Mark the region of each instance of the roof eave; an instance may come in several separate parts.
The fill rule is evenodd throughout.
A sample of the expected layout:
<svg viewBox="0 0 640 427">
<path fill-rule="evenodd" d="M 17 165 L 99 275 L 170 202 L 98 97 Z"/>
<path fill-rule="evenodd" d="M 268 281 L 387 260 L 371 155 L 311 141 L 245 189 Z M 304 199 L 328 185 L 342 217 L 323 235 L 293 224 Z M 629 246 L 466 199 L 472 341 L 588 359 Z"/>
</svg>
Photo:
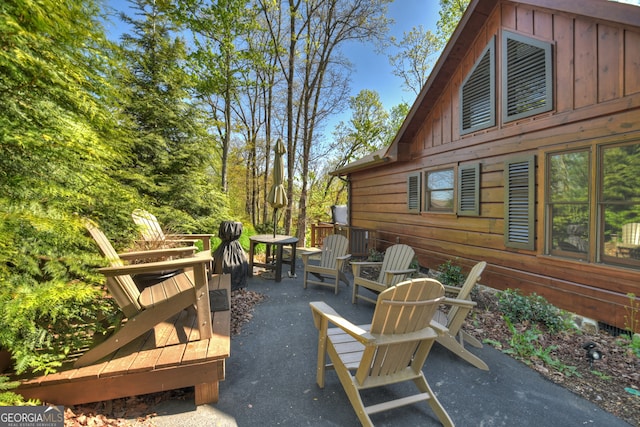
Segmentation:
<svg viewBox="0 0 640 427">
<path fill-rule="evenodd" d="M 393 159 L 386 154 L 386 149 L 378 151 L 371 156 L 371 160 L 359 161 L 351 163 L 343 167 L 330 172 L 328 173 L 333 176 L 342 176 L 361 171 L 381 165 L 389 162 Z"/>
</svg>

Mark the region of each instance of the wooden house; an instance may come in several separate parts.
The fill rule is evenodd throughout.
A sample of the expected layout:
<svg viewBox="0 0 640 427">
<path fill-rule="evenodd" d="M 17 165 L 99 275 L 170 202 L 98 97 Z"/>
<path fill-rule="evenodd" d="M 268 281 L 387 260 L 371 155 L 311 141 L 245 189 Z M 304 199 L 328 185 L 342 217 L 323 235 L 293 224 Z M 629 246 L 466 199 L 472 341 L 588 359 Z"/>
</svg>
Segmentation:
<svg viewBox="0 0 640 427">
<path fill-rule="evenodd" d="M 619 328 L 628 328 L 634 311 L 638 320 L 640 299 L 628 295 L 640 296 L 640 7 L 615 1 L 599 0 L 472 0 L 469 6 L 391 145 L 332 173 L 349 179 L 349 221 L 351 225 L 376 231 L 379 251 L 396 242 L 409 244 L 415 249 L 420 265 L 433 268 L 452 258 L 466 268 L 483 259 L 489 263 L 480 283 L 499 289 L 516 288 L 540 294 L 557 306 Z"/>
</svg>

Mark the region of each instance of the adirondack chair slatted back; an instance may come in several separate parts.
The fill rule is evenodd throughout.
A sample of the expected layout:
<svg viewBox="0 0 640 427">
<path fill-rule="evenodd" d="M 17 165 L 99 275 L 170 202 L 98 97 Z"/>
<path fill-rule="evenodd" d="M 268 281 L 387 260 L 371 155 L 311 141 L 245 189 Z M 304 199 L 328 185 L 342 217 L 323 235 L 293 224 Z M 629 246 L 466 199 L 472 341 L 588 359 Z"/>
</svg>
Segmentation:
<svg viewBox="0 0 640 427">
<path fill-rule="evenodd" d="M 328 236 L 323 240 L 321 260 L 320 261 L 320 267 L 335 270 L 337 267 L 336 257 L 344 256 L 347 254 L 349 242 L 347 238 L 341 235 L 333 234 Z"/>
<path fill-rule="evenodd" d="M 140 292 L 130 275 L 107 277 L 107 288 L 114 299 L 125 315 L 125 316 L 130 317 L 136 314 L 142 310 L 142 306 L 139 302 Z M 85 221 L 85 226 L 97 244 L 101 252 L 108 260 L 111 266 L 120 266 L 124 265 L 118 254 L 102 231 L 89 221 Z"/>
<path fill-rule="evenodd" d="M 135 209 L 132 214 L 132 218 L 135 224 L 137 225 L 142 236 L 145 241 L 163 241 L 167 239 L 156 217 L 148 211 L 141 209 Z"/>
<path fill-rule="evenodd" d="M 379 283 L 385 283 L 385 271 L 404 270 L 408 269 L 414 257 L 415 253 L 413 249 L 410 246 L 402 244 L 396 244 L 386 249 L 378 280 Z M 407 275 L 395 275 L 392 280 L 387 286 L 392 286 L 404 281 Z"/>
<path fill-rule="evenodd" d="M 471 270 L 456 297 L 457 299 L 470 300 L 470 294 L 474 287 L 480 279 L 482 273 L 488 263 L 481 261 L 474 266 Z M 460 307 L 456 305 L 452 306 L 447 315 L 448 324 L 456 317 Z"/>
<path fill-rule="evenodd" d="M 403 282 L 379 294 L 370 329 L 370 333 L 375 336 L 396 336 L 414 333 L 428 328 L 440 302 L 444 299 L 444 287 L 437 280 L 424 278 Z M 417 338 L 404 340 L 391 344 L 380 343 L 374 346 L 367 346 L 365 350 L 355 376 L 360 385 L 364 385 L 366 381 L 376 381 L 375 378 L 396 375 L 404 371 L 409 367 L 417 374 L 422 368 L 434 340 L 426 340 Z"/>
</svg>

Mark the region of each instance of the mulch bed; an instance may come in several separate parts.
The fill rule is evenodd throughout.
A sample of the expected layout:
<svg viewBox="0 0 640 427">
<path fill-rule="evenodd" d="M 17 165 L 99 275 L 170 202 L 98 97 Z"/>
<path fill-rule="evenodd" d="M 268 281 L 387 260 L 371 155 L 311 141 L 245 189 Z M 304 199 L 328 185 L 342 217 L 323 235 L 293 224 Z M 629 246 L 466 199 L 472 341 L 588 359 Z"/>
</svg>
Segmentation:
<svg viewBox="0 0 640 427">
<path fill-rule="evenodd" d="M 522 361 L 550 380 L 599 406 L 604 410 L 635 426 L 640 426 L 640 396 L 632 393 L 640 392 L 640 359 L 629 346 L 629 339 L 626 335 L 614 336 L 606 331 L 600 330 L 590 333 L 583 331 L 576 330 L 556 333 L 543 332 L 538 341 L 541 348 L 546 349 L 551 347 L 550 356 L 558 361 L 559 368 L 555 368 L 535 357 Z M 496 291 L 487 287 L 473 294 L 473 300 L 479 304 L 468 318 L 464 327 L 467 332 L 503 351 L 511 349 L 509 344 L 512 334 L 498 310 Z M 583 346 L 591 341 L 602 354 L 602 358 L 591 363 Z M 526 324 L 516 324 L 516 330 L 523 332 L 533 326 Z"/>
</svg>

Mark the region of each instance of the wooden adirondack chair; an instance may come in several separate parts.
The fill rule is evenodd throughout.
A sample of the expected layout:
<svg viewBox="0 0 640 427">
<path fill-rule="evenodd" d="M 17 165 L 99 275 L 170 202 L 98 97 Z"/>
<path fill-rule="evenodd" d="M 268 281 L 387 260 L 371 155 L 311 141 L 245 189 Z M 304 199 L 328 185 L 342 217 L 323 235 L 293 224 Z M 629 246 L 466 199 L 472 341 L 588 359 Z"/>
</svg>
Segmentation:
<svg viewBox="0 0 640 427">
<path fill-rule="evenodd" d="M 441 309 L 437 312 L 432 323 L 433 328 L 440 331 L 441 334 L 436 341 L 463 359 L 480 369 L 485 370 L 489 370 L 488 365 L 478 357 L 464 348 L 465 342 L 477 348 L 482 348 L 482 343 L 474 337 L 465 332 L 461 328 L 468 314 L 477 303 L 470 300 L 470 295 L 473 288 L 480 279 L 482 273 L 486 266 L 486 262 L 483 261 L 476 264 L 472 269 L 461 287 L 445 286 L 447 296 L 442 304 L 450 306 L 449 311 L 445 314 Z"/>
<path fill-rule="evenodd" d="M 444 287 L 434 279 L 421 278 L 401 283 L 382 292 L 378 298 L 371 325 L 356 326 L 342 317 L 324 302 L 310 302 L 316 328 L 319 332 L 317 368 L 317 384 L 324 389 L 325 368 L 334 368 L 359 419 L 363 426 L 373 426 L 370 415 L 410 404 L 426 401 L 443 425 L 452 426 L 453 422 L 438 400 L 425 379 L 422 369 L 437 334 L 430 324 L 432 318 L 444 296 Z M 421 393 L 365 407 L 359 390 L 412 380 Z M 330 364 L 325 364 L 325 353 L 329 356 Z M 330 323 L 338 328 L 329 328 Z"/>
<path fill-rule="evenodd" d="M 348 239 L 341 235 L 333 234 L 326 237 L 323 241 L 323 245 L 320 252 L 303 252 L 301 255 L 304 266 L 304 273 L 303 286 L 305 290 L 308 283 L 332 287 L 335 289 L 335 294 L 338 294 L 339 288 L 339 282 L 342 281 L 349 286 L 349 282 L 343 270 L 345 263 L 352 255 L 347 254 L 349 243 Z M 320 256 L 319 264 L 312 264 L 310 258 Z M 310 272 L 320 280 L 313 280 L 308 278 Z M 325 282 L 325 277 L 334 278 L 333 282 Z"/>
<path fill-rule="evenodd" d="M 362 295 L 358 293 L 358 287 L 362 286 L 375 292 L 381 292 L 390 287 L 404 280 L 408 274 L 415 272 L 415 269 L 408 269 L 414 257 L 415 253 L 410 246 L 402 244 L 398 244 L 389 247 L 385 252 L 384 258 L 382 262 L 352 262 L 351 264 L 353 269 L 354 283 L 352 299 L 352 303 L 356 303 L 358 298 L 371 302 L 375 304 L 377 300 Z M 372 280 L 361 277 L 362 267 L 370 267 L 372 266 L 380 266 L 380 272 L 377 280 Z"/>
<path fill-rule="evenodd" d="M 115 332 L 104 341 L 83 354 L 75 363 L 75 367 L 87 366 L 112 353 L 148 331 L 158 324 L 185 309 L 195 306 L 197 311 L 200 339 L 212 337 L 212 329 L 209 296 L 207 285 L 206 265 L 211 262 L 211 255 L 208 250 L 188 257 L 164 261 L 125 265 L 122 259 L 147 258 L 156 258 L 162 255 L 173 255 L 183 253 L 194 253 L 196 247 L 126 253 L 118 254 L 104 234 L 94 223 L 88 221 L 84 224 L 99 247 L 102 253 L 110 262 L 111 266 L 99 269 L 107 278 L 107 288 L 128 320 Z M 147 288 L 140 292 L 132 279 L 131 274 L 163 271 L 190 267 L 189 273 L 181 273 L 162 282 Z"/>
<path fill-rule="evenodd" d="M 214 234 L 171 234 L 166 236 L 159 222 L 155 216 L 146 210 L 140 209 L 135 209 L 132 214 L 132 218 L 134 222 L 138 227 L 144 241 L 157 244 L 161 243 L 178 244 L 185 244 L 192 245 L 200 239 L 203 244 L 203 251 L 211 251 L 211 238 Z"/>
</svg>

